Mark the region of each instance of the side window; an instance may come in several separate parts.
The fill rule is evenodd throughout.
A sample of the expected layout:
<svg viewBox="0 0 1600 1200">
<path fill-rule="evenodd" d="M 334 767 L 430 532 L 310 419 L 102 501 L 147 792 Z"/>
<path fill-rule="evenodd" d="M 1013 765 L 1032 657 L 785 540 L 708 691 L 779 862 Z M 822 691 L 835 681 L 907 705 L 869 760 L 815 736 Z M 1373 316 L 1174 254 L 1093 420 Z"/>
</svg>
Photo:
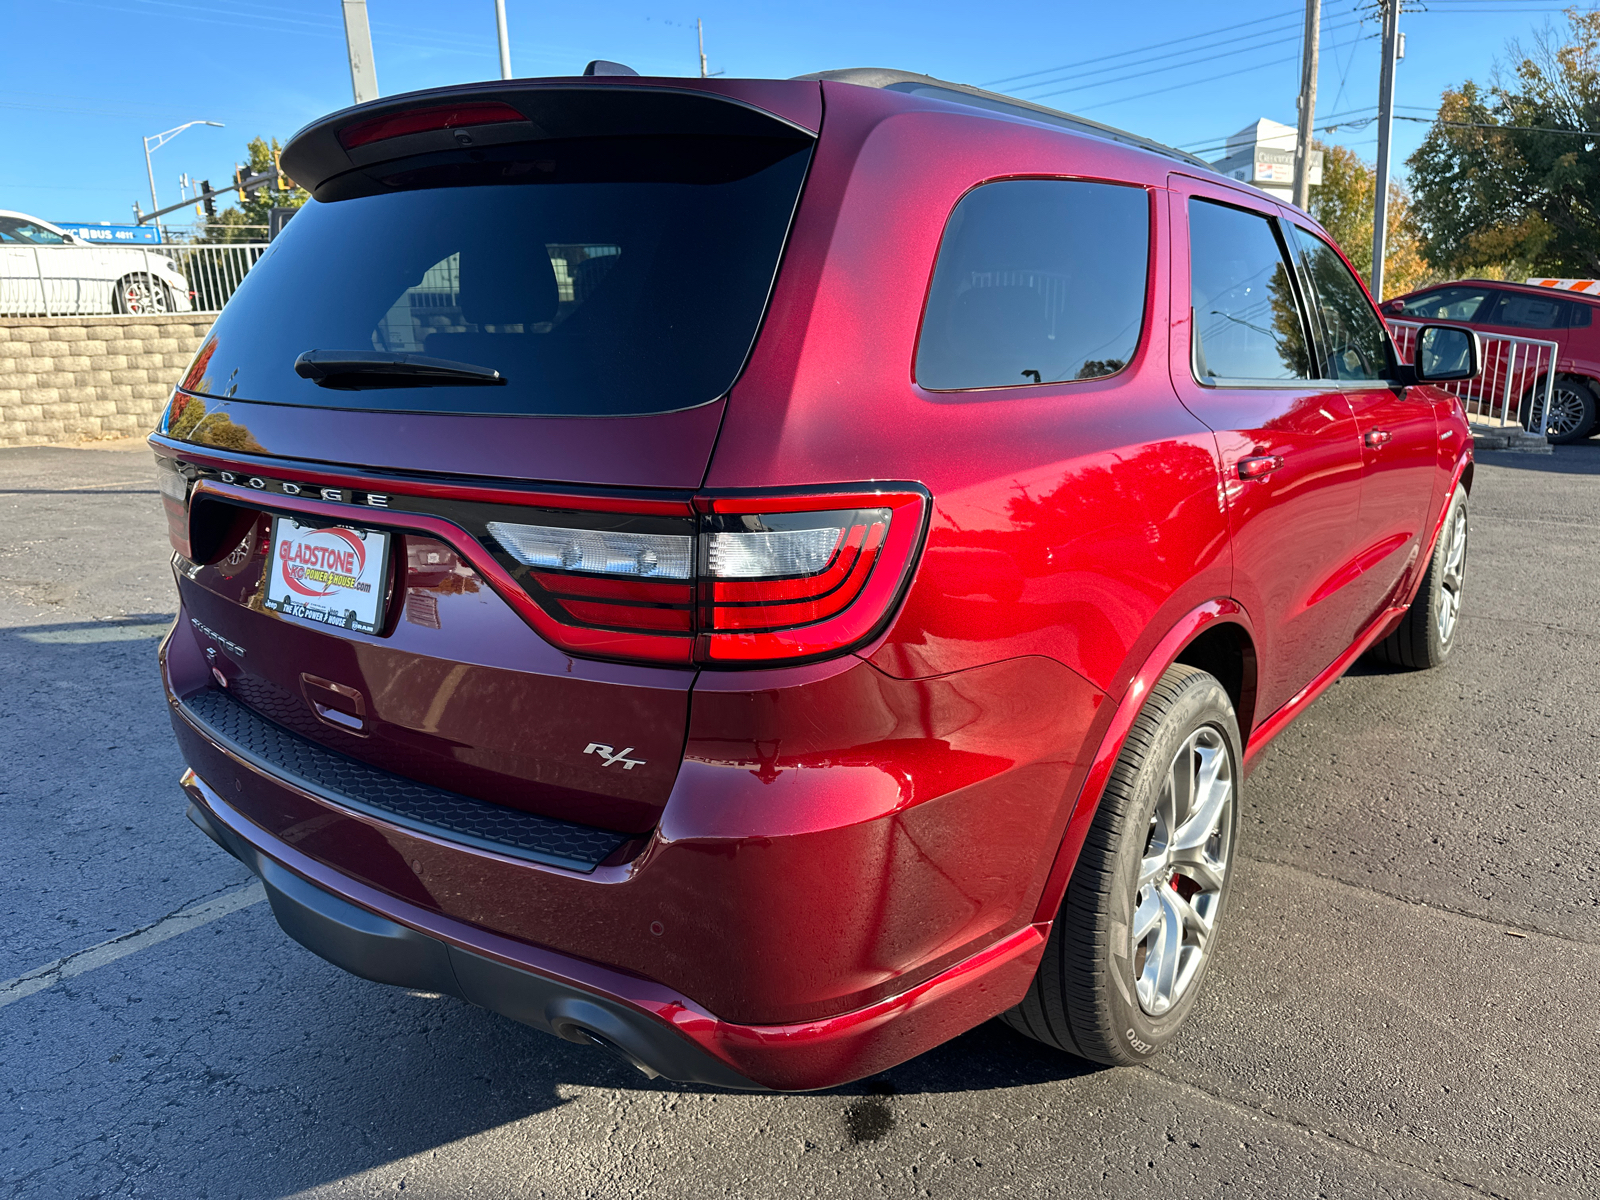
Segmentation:
<svg viewBox="0 0 1600 1200">
<path fill-rule="evenodd" d="M 968 390 L 1096 378 L 1113 375 L 1131 360 L 1142 332 L 1149 254 L 1149 197 L 1138 187 L 1063 180 L 1017 180 L 982 185 L 963 198 L 951 216 L 940 247 L 916 353 L 915 378 L 929 390 Z"/>
<path fill-rule="evenodd" d="M 1486 323 L 1499 326 L 1535 330 L 1546 330 L 1564 327 L 1567 323 L 1566 303 L 1560 299 L 1548 296 L 1504 291 L 1491 312 L 1483 319 Z"/>
<path fill-rule="evenodd" d="M 1267 217 L 1203 200 L 1189 200 L 1191 294 L 1194 316 L 1194 369 L 1199 380 L 1271 382 L 1311 378 L 1315 373 L 1287 262 L 1272 223 Z"/>
<path fill-rule="evenodd" d="M 1480 318 L 1479 314 L 1493 294 L 1490 289 L 1479 287 L 1453 286 L 1435 290 L 1413 298 L 1404 304 L 1401 311 L 1403 316 L 1423 320 L 1438 320 L 1470 322 Z"/>
<path fill-rule="evenodd" d="M 1578 302 L 1569 302 L 1569 314 L 1568 327 L 1579 328 L 1589 327 L 1592 323 L 1592 306 Z"/>
<path fill-rule="evenodd" d="M 1314 309 L 1318 317 L 1325 344 L 1328 377 L 1344 381 L 1376 381 L 1386 377 L 1390 364 L 1386 331 L 1359 283 L 1335 250 L 1324 240 L 1293 225 L 1289 226 L 1303 260 Z"/>
</svg>

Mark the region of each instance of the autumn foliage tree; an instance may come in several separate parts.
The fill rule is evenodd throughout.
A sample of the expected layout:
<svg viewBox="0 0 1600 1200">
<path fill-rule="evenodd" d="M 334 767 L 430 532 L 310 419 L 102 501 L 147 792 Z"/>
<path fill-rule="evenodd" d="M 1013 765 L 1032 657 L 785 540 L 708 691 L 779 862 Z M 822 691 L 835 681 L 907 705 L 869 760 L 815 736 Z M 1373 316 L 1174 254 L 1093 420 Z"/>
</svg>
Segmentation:
<svg viewBox="0 0 1600 1200">
<path fill-rule="evenodd" d="M 1502 66 L 1487 88 L 1470 81 L 1443 94 L 1439 115 L 1422 146 L 1408 159 L 1426 251 L 1431 260 L 1452 272 L 1600 277 L 1600 11 L 1568 10 L 1566 31 L 1541 33 L 1527 52 L 1512 42 L 1509 67 Z"/>
<path fill-rule="evenodd" d="M 1376 170 L 1347 148 L 1316 143 L 1324 153 L 1322 183 L 1311 191 L 1310 213 L 1330 233 L 1365 280 L 1371 280 L 1374 199 L 1376 188 Z M 1388 206 L 1384 282 L 1387 295 L 1397 295 L 1432 282 L 1436 274 L 1423 252 L 1422 233 L 1410 195 L 1398 183 L 1390 182 Z"/>
</svg>

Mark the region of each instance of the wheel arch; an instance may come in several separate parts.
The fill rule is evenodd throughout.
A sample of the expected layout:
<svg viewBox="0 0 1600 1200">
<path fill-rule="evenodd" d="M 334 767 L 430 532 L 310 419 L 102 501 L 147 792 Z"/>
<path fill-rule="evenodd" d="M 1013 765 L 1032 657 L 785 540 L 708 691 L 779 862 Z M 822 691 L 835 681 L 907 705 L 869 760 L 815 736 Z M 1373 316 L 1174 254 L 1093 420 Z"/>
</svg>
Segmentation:
<svg viewBox="0 0 1600 1200">
<path fill-rule="evenodd" d="M 1118 757 L 1150 690 L 1171 665 L 1181 662 L 1216 675 L 1215 665 L 1234 678 L 1217 675 L 1233 701 L 1240 726 L 1241 741 L 1247 743 L 1253 716 L 1258 666 L 1254 633 L 1246 610 L 1233 598 L 1213 598 L 1184 615 L 1154 647 L 1125 689 L 1093 756 L 1035 910 L 1034 921 L 1050 922 L 1056 917 L 1075 865 Z"/>
</svg>

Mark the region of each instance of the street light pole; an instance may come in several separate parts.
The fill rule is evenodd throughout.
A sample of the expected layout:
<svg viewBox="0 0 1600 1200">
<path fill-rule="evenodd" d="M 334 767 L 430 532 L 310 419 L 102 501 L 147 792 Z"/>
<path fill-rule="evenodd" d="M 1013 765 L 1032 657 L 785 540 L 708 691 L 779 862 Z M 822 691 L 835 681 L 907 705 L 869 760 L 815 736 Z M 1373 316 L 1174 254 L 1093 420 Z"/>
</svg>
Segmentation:
<svg viewBox="0 0 1600 1200">
<path fill-rule="evenodd" d="M 505 6 L 505 0 L 495 0 L 495 5 L 501 75 L 501 79 L 509 79 L 513 78 L 511 66 Z"/>
<path fill-rule="evenodd" d="M 342 0 L 342 7 L 354 101 L 358 105 L 379 98 L 367 10 L 366 0 Z"/>
<path fill-rule="evenodd" d="M 225 127 L 222 123 L 211 121 L 195 120 L 155 135 L 144 137 L 143 142 L 147 168 L 147 173 L 152 201 L 152 209 L 159 209 L 151 159 L 151 151 L 164 145 L 186 129 L 196 125 L 205 125 L 217 127 Z"/>
</svg>

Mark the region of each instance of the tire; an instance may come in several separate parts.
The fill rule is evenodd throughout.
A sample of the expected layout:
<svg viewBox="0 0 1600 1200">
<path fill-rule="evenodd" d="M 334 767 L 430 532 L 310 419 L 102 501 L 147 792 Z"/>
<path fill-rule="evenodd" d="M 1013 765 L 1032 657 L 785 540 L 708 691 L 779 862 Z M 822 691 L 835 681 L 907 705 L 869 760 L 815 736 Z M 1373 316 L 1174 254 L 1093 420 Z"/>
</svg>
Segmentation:
<svg viewBox="0 0 1600 1200">
<path fill-rule="evenodd" d="M 137 272 L 121 278 L 114 287 L 112 302 L 113 312 L 137 315 L 156 312 L 165 313 L 173 311 L 172 296 L 167 285 L 146 273 Z"/>
<path fill-rule="evenodd" d="M 1034 980 L 1023 1002 L 1002 1017 L 1017 1031 L 1051 1046 L 1105 1065 L 1135 1065 L 1160 1052 L 1175 1037 L 1192 1010 L 1215 952 L 1220 920 L 1226 913 L 1238 832 L 1242 748 L 1232 701 L 1216 678 L 1193 667 L 1175 664 L 1159 679 L 1134 724 L 1103 795 Z"/>
<path fill-rule="evenodd" d="M 1459 637 L 1460 609 L 1466 569 L 1470 525 L 1466 492 L 1458 487 L 1450 502 L 1424 578 L 1416 596 L 1396 629 L 1373 647 L 1370 655 L 1381 662 L 1412 669 L 1427 669 L 1442 665 L 1450 656 Z"/>
<path fill-rule="evenodd" d="M 1563 375 L 1555 378 L 1544 434 L 1552 444 L 1573 444 L 1583 441 L 1593 434 L 1600 423 L 1600 396 L 1596 395 L 1595 384 L 1580 377 Z M 1522 403 L 1518 417 L 1524 427 L 1532 429 L 1534 398 L 1531 393 Z"/>
</svg>

